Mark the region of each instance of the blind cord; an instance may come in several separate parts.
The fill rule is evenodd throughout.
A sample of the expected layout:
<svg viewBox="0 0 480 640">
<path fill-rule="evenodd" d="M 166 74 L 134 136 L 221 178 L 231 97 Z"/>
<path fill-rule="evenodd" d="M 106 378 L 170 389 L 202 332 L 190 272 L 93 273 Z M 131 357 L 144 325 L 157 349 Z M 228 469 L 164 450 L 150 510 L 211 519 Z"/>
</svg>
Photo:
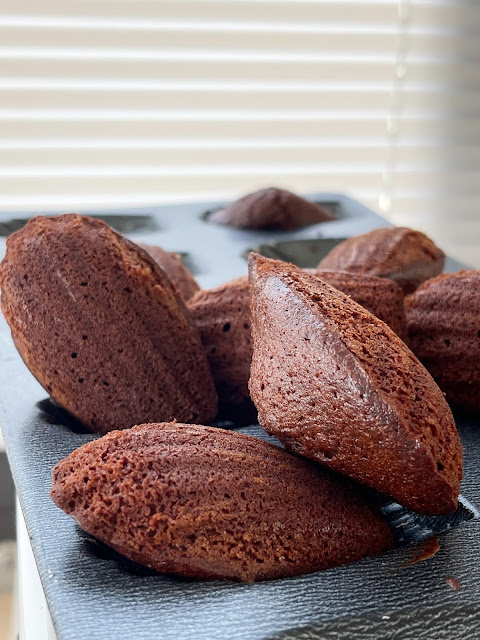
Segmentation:
<svg viewBox="0 0 480 640">
<path fill-rule="evenodd" d="M 398 28 L 393 77 L 389 108 L 386 121 L 386 153 L 385 164 L 381 179 L 382 184 L 379 199 L 379 207 L 381 212 L 387 215 L 392 212 L 394 204 L 394 183 L 398 144 L 401 130 L 405 83 L 408 69 L 409 35 L 412 20 L 413 9 L 411 0 L 398 0 Z"/>
</svg>

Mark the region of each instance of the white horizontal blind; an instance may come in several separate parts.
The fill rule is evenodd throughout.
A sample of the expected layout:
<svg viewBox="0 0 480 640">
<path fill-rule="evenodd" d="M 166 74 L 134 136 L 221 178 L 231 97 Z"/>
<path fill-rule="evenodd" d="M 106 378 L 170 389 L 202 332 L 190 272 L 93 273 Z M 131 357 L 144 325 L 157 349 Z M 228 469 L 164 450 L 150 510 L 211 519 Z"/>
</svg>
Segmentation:
<svg viewBox="0 0 480 640">
<path fill-rule="evenodd" d="M 0 12 L 0 210 L 41 209 L 72 210 L 95 206 L 131 205 L 232 197 L 261 186 L 278 185 L 300 191 L 324 190 L 348 192 L 399 223 L 425 229 L 454 254 L 478 264 L 480 181 L 480 67 L 479 63 L 480 3 L 454 0 L 259 0 L 138 2 L 53 0 L 41 2 L 9 2 Z"/>
</svg>

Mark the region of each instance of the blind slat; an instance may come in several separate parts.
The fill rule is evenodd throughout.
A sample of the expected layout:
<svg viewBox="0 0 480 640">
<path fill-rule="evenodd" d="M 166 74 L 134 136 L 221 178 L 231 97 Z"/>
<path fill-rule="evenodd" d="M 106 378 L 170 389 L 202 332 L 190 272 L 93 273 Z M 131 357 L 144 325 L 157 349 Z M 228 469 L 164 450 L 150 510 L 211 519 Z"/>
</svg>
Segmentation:
<svg viewBox="0 0 480 640">
<path fill-rule="evenodd" d="M 385 121 L 386 117 L 369 120 L 329 120 L 325 119 L 307 121 L 289 120 L 235 120 L 188 122 L 192 126 L 186 127 L 185 120 L 94 120 L 74 120 L 74 128 L 71 120 L 59 120 L 55 118 L 34 120 L 18 119 L 8 120 L 8 126 L 2 125 L 2 138 L 7 135 L 12 137 L 49 136 L 71 136 L 73 128 L 76 135 L 82 137 L 125 136 L 126 132 L 130 137 L 160 137 L 173 136 L 183 139 L 190 139 L 194 134 L 206 137 L 231 137 L 233 131 L 239 136 L 265 138 L 278 136 L 299 137 L 309 135 L 318 137 L 329 136 L 373 137 L 384 136 L 387 144 Z M 430 137 L 456 144 L 480 144 L 480 124 L 475 119 L 467 121 L 462 119 L 455 123 L 449 123 L 448 128 L 443 120 L 439 119 L 435 121 L 422 119 L 402 122 L 402 136 L 413 137 Z"/>
<path fill-rule="evenodd" d="M 214 164 L 209 166 L 204 163 L 197 165 L 187 164 L 175 165 L 170 163 L 163 165 L 142 165 L 136 164 L 119 166 L 94 164 L 83 165 L 73 164 L 68 166 L 62 165 L 49 165 L 45 163 L 38 165 L 0 165 L 0 178 L 8 178 L 17 179 L 55 176 L 57 179 L 76 177 L 82 177 L 117 176 L 124 178 L 146 178 L 158 176 L 191 176 L 258 175 L 275 173 L 279 175 L 304 175 L 311 174 L 333 176 L 337 174 L 351 174 L 355 172 L 359 175 L 370 174 L 379 175 L 382 169 L 382 165 L 372 163 L 350 164 L 343 162 L 336 164 L 329 162 L 324 164 L 318 163 L 311 164 L 299 163 L 294 164 L 269 162 L 264 164 L 237 164 L 231 163 L 227 166 Z M 432 174 L 432 168 L 427 164 L 410 165 L 397 167 L 399 177 L 423 174 Z M 465 179 L 475 177 L 478 181 L 478 176 L 469 174 Z"/>
<path fill-rule="evenodd" d="M 55 18 L 59 16 L 74 19 L 78 16 L 92 20 L 96 18 L 111 20 L 113 11 L 116 20 L 123 19 L 137 21 L 143 19 L 149 20 L 156 17 L 178 19 L 180 15 L 183 19 L 188 18 L 202 20 L 216 20 L 223 19 L 230 20 L 267 21 L 272 19 L 272 7 L 271 3 L 247 2 L 181 2 L 166 1 L 161 3 L 143 2 L 139 0 L 135 2 L 82 2 L 78 0 L 73 0 L 67 3 L 62 3 L 61 10 L 58 3 L 44 3 L 40 14 L 42 18 Z M 299 2 L 279 2 L 275 4 L 274 18 L 276 22 L 287 22 L 303 20 L 319 22 L 348 22 L 353 11 L 358 11 L 358 2 L 345 2 L 329 3 L 297 1 Z M 388 23 L 395 24 L 397 19 L 397 6 L 389 2 L 367 2 L 362 5 L 363 20 L 372 23 Z M 24 0 L 16 5 L 14 10 L 7 13 L 16 16 L 39 16 L 39 8 L 37 0 Z"/>
<path fill-rule="evenodd" d="M 272 24 L 246 23 L 243 28 L 236 22 L 226 23 L 231 28 L 225 28 L 221 22 L 210 22 L 208 28 L 199 29 L 196 21 L 185 21 L 173 26 L 166 24 L 155 29 L 142 30 L 111 28 L 98 29 L 64 28 L 32 28 L 3 26 L 0 18 L 0 42 L 3 48 L 44 48 L 46 41 L 51 47 L 110 50 L 121 49 L 134 55 L 137 49 L 175 48 L 211 48 L 220 49 L 227 52 L 232 50 L 285 51 L 307 52 L 317 51 L 320 38 L 323 50 L 342 53 L 349 51 L 359 53 L 378 52 L 391 53 L 398 34 L 397 26 L 393 23 L 375 27 L 366 23 L 353 27 L 344 24 L 334 25 L 314 24 L 308 25 L 280 24 L 275 28 Z M 460 32 L 456 29 L 430 32 L 424 30 L 409 33 L 410 48 L 418 55 L 429 56 L 434 53 L 441 57 L 477 54 L 478 33 Z"/>
<path fill-rule="evenodd" d="M 92 95 L 92 91 L 76 90 L 56 90 L 44 91 L 37 88 L 17 90 L 1 90 L 1 78 L 0 89 L 2 93 L 1 110 L 20 109 L 19 105 L 35 105 L 35 112 L 42 110 L 73 110 L 77 113 L 82 109 L 91 110 L 92 104 L 98 109 L 108 111 L 128 109 L 143 112 L 147 103 L 150 110 L 183 110 L 193 104 L 197 110 L 213 109 L 217 114 L 220 108 L 226 112 L 242 110 L 255 111 L 277 107 L 281 103 L 282 109 L 303 110 L 307 104 L 310 110 L 344 110 L 346 105 L 354 103 L 359 111 L 370 110 L 376 113 L 389 111 L 391 97 L 387 85 L 383 89 L 361 90 L 356 87 L 331 88 L 330 90 L 300 91 L 280 90 L 270 91 L 254 90 L 232 91 L 228 90 L 202 91 L 194 89 L 150 91 L 116 90 L 105 91 Z M 405 94 L 403 100 L 403 108 L 408 112 L 427 112 L 432 109 L 433 93 L 437 101 L 442 100 L 446 110 L 466 113 L 475 109 L 475 103 L 480 104 L 480 89 L 467 91 L 454 95 L 446 89 L 444 91 L 412 90 Z"/>
<path fill-rule="evenodd" d="M 327 2 L 321 0 L 255 1 L 222 0 L 216 1 L 163 1 L 159 3 L 148 1 L 113 2 L 109 0 L 99 0 L 84 2 L 80 0 L 73 0 L 67 3 L 52 2 L 43 4 L 41 15 L 55 17 L 59 15 L 73 18 L 77 16 L 110 20 L 113 14 L 115 19 L 151 19 L 156 17 L 169 18 L 187 17 L 202 20 L 219 20 L 217 19 L 264 21 L 288 22 L 301 20 L 313 22 L 338 22 L 355 23 L 356 19 L 373 24 L 396 24 L 398 20 L 398 3 L 390 0 L 370 1 L 339 0 Z M 434 23 L 440 23 L 444 25 L 469 25 L 477 7 L 474 2 L 416 0 L 414 13 L 416 25 L 428 25 Z M 25 0 L 15 5 L 15 11 L 9 11 L 11 15 L 35 16 L 39 14 L 39 6 L 37 0 Z"/>
<path fill-rule="evenodd" d="M 63 178 L 56 176 L 50 180 L 45 177 L 16 177 L 0 178 L 0 188 L 2 195 L 2 207 L 5 209 L 8 198 L 24 193 L 35 194 L 38 203 L 43 202 L 43 198 L 52 195 L 52 185 L 56 185 L 54 194 L 63 196 L 67 205 L 70 194 L 87 194 L 93 201 L 97 195 L 114 194 L 117 202 L 121 202 L 123 194 L 136 194 L 143 197 L 147 194 L 153 194 L 148 201 L 155 205 L 155 193 L 178 193 L 183 191 L 189 194 L 203 191 L 214 192 L 219 189 L 219 182 L 228 178 L 228 193 L 246 193 L 252 189 L 275 185 L 285 186 L 298 191 L 345 191 L 345 180 L 351 185 L 349 193 L 357 193 L 367 185 L 379 185 L 379 173 L 355 172 L 341 171 L 337 173 L 329 172 L 325 174 L 290 171 L 286 174 L 277 167 L 261 173 L 252 171 L 244 174 L 232 173 L 226 175 L 220 180 L 219 175 L 198 175 L 136 176 L 98 176 L 84 177 L 80 176 Z"/>
<path fill-rule="evenodd" d="M 323 62 L 310 62 L 226 61 L 221 58 L 209 61 L 153 60 L 67 60 L 59 58 L 55 60 L 21 59 L 0 60 L 0 78 L 16 78 L 37 76 L 46 78 L 85 77 L 94 79 L 113 78 L 128 80 L 152 80 L 160 78 L 175 81 L 188 81 L 201 77 L 207 81 L 222 81 L 231 82 L 233 77 L 239 81 L 294 82 L 301 78 L 301 82 L 316 82 L 320 81 L 343 82 L 351 81 L 371 83 L 381 82 L 394 84 L 395 66 L 393 58 L 389 60 L 365 62 L 357 59 L 347 62 L 333 59 Z M 480 85 L 478 75 L 477 63 L 467 64 L 465 60 L 442 64 L 432 64 L 428 62 L 419 62 L 408 67 L 407 75 L 408 82 L 436 84 L 450 82 L 453 86 L 470 84 L 478 88 Z"/>
<path fill-rule="evenodd" d="M 131 164 L 133 154 L 137 166 L 160 166 L 167 161 L 173 167 L 182 167 L 194 164 L 206 166 L 271 163 L 274 156 L 276 164 L 290 165 L 295 162 L 300 165 L 327 162 L 332 169 L 341 164 L 362 166 L 366 159 L 377 166 L 380 174 L 384 168 L 387 151 L 386 141 L 381 139 L 366 145 L 350 142 L 323 144 L 259 145 L 256 140 L 248 145 L 239 145 L 234 142 L 220 147 L 200 142 L 195 146 L 190 140 L 188 145 L 182 145 L 177 142 L 166 143 L 158 142 L 156 147 L 134 143 L 121 145 L 104 143 L 103 147 L 94 142 L 88 146 L 73 142 L 63 146 L 41 145 L 21 148 L 15 139 L 11 141 L 0 141 L 0 166 L 55 166 L 61 158 L 64 165 L 89 165 L 94 154 L 95 164 L 114 168 Z M 437 171 L 437 158 L 444 150 L 438 147 L 427 147 L 412 146 L 399 148 L 396 152 L 396 162 L 398 166 L 418 164 Z M 480 149 L 476 147 L 467 148 L 449 149 L 448 163 L 443 169 L 456 172 L 478 166 L 480 162 Z"/>
</svg>

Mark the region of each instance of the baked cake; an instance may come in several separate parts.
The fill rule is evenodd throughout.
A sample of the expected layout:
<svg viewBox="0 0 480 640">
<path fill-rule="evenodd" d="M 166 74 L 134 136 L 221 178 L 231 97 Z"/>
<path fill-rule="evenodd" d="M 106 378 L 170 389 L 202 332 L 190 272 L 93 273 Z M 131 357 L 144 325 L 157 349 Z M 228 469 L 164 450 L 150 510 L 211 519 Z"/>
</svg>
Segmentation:
<svg viewBox="0 0 480 640">
<path fill-rule="evenodd" d="M 315 460 L 388 495 L 407 508 L 426 514 L 450 513 L 456 509 L 462 470 L 462 449 L 452 414 L 440 390 L 430 375 L 408 348 L 388 326 L 344 294 L 313 275 L 286 263 L 251 254 L 249 264 L 252 317 L 253 356 L 249 386 L 252 399 L 256 405 L 261 426 L 282 441 L 289 450 Z"/>
<path fill-rule="evenodd" d="M 215 383 L 219 401 L 219 418 L 233 421 L 237 423 L 252 423 L 257 421 L 257 411 L 250 397 L 248 386 L 252 353 L 250 325 L 250 296 L 248 288 L 248 277 L 244 276 L 225 283 L 213 289 L 199 291 L 187 305 L 205 347 Z M 385 322 L 404 340 L 406 339 L 406 325 L 403 304 L 403 292 L 392 280 L 341 272 L 319 272 L 313 269 L 307 270 L 345 293 Z"/>
<path fill-rule="evenodd" d="M 216 393 L 205 353 L 186 307 L 166 275 L 145 252 L 100 221 L 74 214 L 55 217 L 36 217 L 7 240 L 7 252 L 0 269 L 1 305 L 17 349 L 31 372 L 54 399 L 94 431 L 104 433 L 112 429 L 127 428 L 140 422 L 178 419 L 184 422 L 210 421 L 216 414 Z"/>
<path fill-rule="evenodd" d="M 405 295 L 412 292 L 424 281 L 442 272 L 444 265 L 445 255 L 428 236 L 418 231 L 401 227 L 389 227 L 374 230 L 368 233 L 349 238 L 334 247 L 318 265 L 319 270 L 327 270 L 344 271 L 381 277 L 387 277 L 395 281 L 402 289 Z"/>
<path fill-rule="evenodd" d="M 82 528 L 130 559 L 159 571 L 197 578 L 222 578 L 248 582 L 297 575 L 348 563 L 393 548 L 392 537 L 388 526 L 360 491 L 317 467 L 259 439 L 220 429 L 186 424 L 170 423 L 141 425 L 125 431 L 115 431 L 82 446 L 57 465 L 53 471 L 52 498 L 56 504 L 75 519 Z"/>
<path fill-rule="evenodd" d="M 236 423 L 257 423 L 257 411 L 250 398 L 248 383 L 252 353 L 250 325 L 250 297 L 248 287 L 248 277 L 244 276 L 228 282 L 212 289 L 199 291 L 188 303 L 188 308 L 206 351 L 218 395 L 220 419 L 232 420 Z"/>
<path fill-rule="evenodd" d="M 191 272 L 185 265 L 180 255 L 175 252 L 168 252 L 158 246 L 150 245 L 142 243 L 136 243 L 150 255 L 165 272 L 173 283 L 175 284 L 180 294 L 185 301 L 188 301 L 200 288 Z"/>
<path fill-rule="evenodd" d="M 432 375 L 451 404 L 478 412 L 480 408 L 480 271 L 472 270 L 464 270 L 459 272 L 443 274 L 426 282 L 413 294 L 406 299 L 407 319 L 412 349 Z"/>
<path fill-rule="evenodd" d="M 317 223 L 333 220 L 334 216 L 330 211 L 318 204 L 304 199 L 297 195 L 286 190 L 272 187 L 251 193 L 232 203 L 223 209 L 210 213 L 207 221 L 240 228 L 251 229 L 272 229 L 290 231 Z"/>
<path fill-rule="evenodd" d="M 313 273 L 332 286 L 346 294 L 389 326 L 405 342 L 407 338 L 403 291 L 391 279 L 353 273 L 329 271 L 323 271 L 307 269 L 308 272 Z"/>
</svg>

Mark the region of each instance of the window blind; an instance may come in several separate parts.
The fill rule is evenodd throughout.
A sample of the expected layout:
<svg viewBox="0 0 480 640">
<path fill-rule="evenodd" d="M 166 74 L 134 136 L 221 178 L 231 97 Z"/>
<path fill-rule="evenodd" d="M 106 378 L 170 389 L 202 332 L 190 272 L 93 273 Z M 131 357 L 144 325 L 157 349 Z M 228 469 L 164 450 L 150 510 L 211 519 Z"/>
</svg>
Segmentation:
<svg viewBox="0 0 480 640">
<path fill-rule="evenodd" d="M 64 210 L 230 198 L 262 186 L 276 185 L 302 192 L 325 190 L 347 192 L 396 222 L 425 230 L 455 256 L 478 266 L 480 175 L 480 67 L 479 62 L 480 4 L 463 0 L 265 0 L 129 1 L 20 1 L 0 10 L 0 211 Z"/>
</svg>

